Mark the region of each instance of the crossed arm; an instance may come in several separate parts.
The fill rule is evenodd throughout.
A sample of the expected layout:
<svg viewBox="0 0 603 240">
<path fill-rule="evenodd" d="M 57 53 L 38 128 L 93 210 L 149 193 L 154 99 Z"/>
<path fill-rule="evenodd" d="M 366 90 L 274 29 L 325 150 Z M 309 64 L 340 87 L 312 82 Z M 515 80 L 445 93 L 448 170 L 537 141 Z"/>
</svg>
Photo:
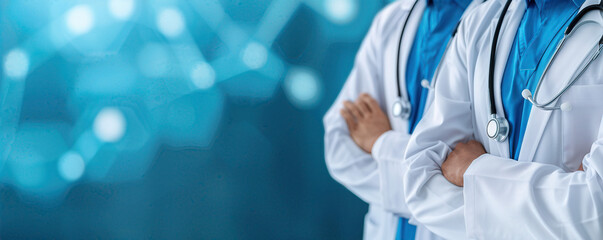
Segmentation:
<svg viewBox="0 0 603 240">
<path fill-rule="evenodd" d="M 325 155 L 327 167 L 332 177 L 367 203 L 373 204 L 404 217 L 411 217 L 404 201 L 398 201 L 404 199 L 403 190 L 399 187 L 402 175 L 400 158 L 403 154 L 408 138 L 407 134 L 402 134 L 392 131 L 386 115 L 382 110 L 381 104 L 385 103 L 382 70 L 383 42 L 382 22 L 390 20 L 383 19 L 383 15 L 378 15 L 372 25 L 356 57 L 355 65 L 339 95 L 323 119 L 325 130 Z"/>
<path fill-rule="evenodd" d="M 403 182 L 407 205 L 415 218 L 433 232 L 451 239 L 560 239 L 599 239 L 603 234 L 603 178 L 601 174 L 603 170 L 603 120 L 599 129 L 598 140 L 593 143 L 590 152 L 583 160 L 585 171 L 567 172 L 558 166 L 534 162 L 520 162 L 486 153 L 480 143 L 469 140 L 475 139 L 477 131 L 473 119 L 475 109 L 471 95 L 473 91 L 469 72 L 473 71 L 468 59 L 467 49 L 462 24 L 459 33 L 451 44 L 451 50 L 446 57 L 436 82 L 434 102 L 424 115 L 409 142 L 405 157 L 407 169 Z"/>
</svg>

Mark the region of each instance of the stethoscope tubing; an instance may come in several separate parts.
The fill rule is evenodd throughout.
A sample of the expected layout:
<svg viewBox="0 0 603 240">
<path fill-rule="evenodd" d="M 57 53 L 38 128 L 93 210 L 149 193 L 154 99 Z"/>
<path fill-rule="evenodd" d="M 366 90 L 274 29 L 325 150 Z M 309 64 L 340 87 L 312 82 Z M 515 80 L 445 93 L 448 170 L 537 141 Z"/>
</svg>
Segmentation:
<svg viewBox="0 0 603 240">
<path fill-rule="evenodd" d="M 488 78 L 489 80 L 488 84 L 489 88 L 490 107 L 490 111 L 492 115 L 496 115 L 497 113 L 495 104 L 494 82 L 494 72 L 496 60 L 496 50 L 501 27 L 508 9 L 512 0 L 508 0 L 504 6 L 498 21 L 492 43 L 490 59 L 489 72 Z"/>
<path fill-rule="evenodd" d="M 402 43 L 406 27 L 412 15 L 417 4 L 421 0 L 417 0 L 411 8 L 403 26 L 399 39 L 398 43 L 396 69 L 396 78 L 398 96 L 401 100 L 402 96 L 401 83 L 400 63 Z M 459 20 L 452 33 L 452 37 L 447 43 L 444 54 L 441 59 L 444 59 L 447 52 L 452 41 L 452 39 L 456 34 L 460 25 L 461 21 Z M 441 64 L 438 64 L 435 71 L 433 80 L 435 79 L 441 68 Z M 422 84 L 423 87 L 430 89 L 432 89 L 429 84 Z"/>
<path fill-rule="evenodd" d="M 406 28 L 418 2 L 422 0 L 417 0 L 412 6 L 406 18 L 402 28 L 398 43 L 396 67 L 396 75 L 397 91 L 398 97 L 401 101 L 402 97 L 401 83 L 400 81 L 401 77 L 400 68 L 402 43 L 404 35 Z"/>
<path fill-rule="evenodd" d="M 562 96 L 583 74 L 590 65 L 600 54 L 603 49 L 603 35 L 599 41 L 599 47 L 594 49 L 594 53 L 590 53 L 591 56 L 577 73 L 563 89 L 550 100 L 545 103 L 538 103 L 536 97 L 540 89 L 544 77 L 557 56 L 559 51 L 573 32 L 579 21 L 584 15 L 593 10 L 603 11 L 603 1 L 598 4 L 594 4 L 586 7 L 578 12 L 578 13 L 570 23 L 564 33 L 564 37 L 557 46 L 551 59 L 547 64 L 543 73 L 540 77 L 539 81 L 532 97 L 526 98 L 529 101 L 536 107 L 545 110 L 556 110 L 561 108 L 559 107 L 551 107 L 549 106 Z M 498 22 L 492 44 L 491 51 L 489 71 L 489 84 L 490 104 L 491 114 L 496 115 L 496 110 L 494 94 L 494 73 L 496 54 L 496 49 L 502 23 L 512 0 L 507 0 Z"/>
<path fill-rule="evenodd" d="M 555 110 L 560 109 L 563 111 L 571 109 L 571 105 L 565 103 L 558 106 L 549 106 L 558 99 L 579 79 L 589 66 L 599 55 L 603 46 L 603 35 L 599 41 L 599 47 L 594 49 L 595 51 L 584 65 L 584 60 L 583 60 L 581 69 L 574 74 L 567 85 L 549 101 L 543 104 L 539 104 L 536 99 L 537 93 L 539 92 L 543 79 L 552 63 L 563 46 L 567 38 L 572 34 L 580 19 L 588 12 L 594 10 L 603 10 L 603 1 L 598 4 L 587 6 L 579 12 L 570 23 L 567 28 L 561 41 L 557 46 L 550 61 L 546 65 L 545 69 L 539 79 L 539 80 L 533 96 L 526 88 L 522 93 L 523 97 L 533 104 L 537 108 L 545 110 Z M 490 107 L 491 113 L 486 127 L 487 133 L 489 138 L 497 140 L 499 142 L 504 142 L 507 138 L 509 132 L 508 126 L 508 122 L 504 117 L 500 117 L 496 114 L 496 110 L 494 94 L 494 75 L 496 55 L 496 49 L 503 21 L 512 0 L 508 0 L 504 6 L 497 24 L 492 42 L 488 80 L 489 87 Z M 490 132 L 491 125 L 495 130 L 495 132 Z"/>
<path fill-rule="evenodd" d="M 577 75 L 573 76 L 569 83 L 557 94 L 553 98 L 547 102 L 543 103 L 537 103 L 537 95 L 540 89 L 542 82 L 543 78 L 547 72 L 552 62 L 553 62 L 557 55 L 558 50 L 562 47 L 566 39 L 572 32 L 569 34 L 564 36 L 564 37 L 555 52 L 551 60 L 547 65 L 538 83 L 531 100 L 530 101 L 533 105 L 539 108 L 547 110 L 552 110 L 559 109 L 559 107 L 548 107 L 563 95 L 583 74 L 594 60 L 598 57 L 600 53 L 603 48 L 603 44 L 599 44 L 599 48 L 594 48 L 594 54 L 591 49 L 591 56 L 581 68 Z"/>
</svg>

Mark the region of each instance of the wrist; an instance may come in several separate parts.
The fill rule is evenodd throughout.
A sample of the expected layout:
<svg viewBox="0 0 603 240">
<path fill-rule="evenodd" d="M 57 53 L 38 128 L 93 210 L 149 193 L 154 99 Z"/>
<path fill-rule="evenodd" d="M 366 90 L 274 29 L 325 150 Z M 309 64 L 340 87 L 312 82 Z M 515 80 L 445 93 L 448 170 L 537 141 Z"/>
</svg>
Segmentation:
<svg viewBox="0 0 603 240">
<path fill-rule="evenodd" d="M 471 160 L 466 162 L 466 163 L 461 170 L 459 177 L 460 177 L 462 184 L 464 181 L 464 176 L 467 171 L 472 164 L 474 162 L 482 156 L 486 154 L 487 153 L 483 153 L 483 154 L 478 155 Z"/>
<path fill-rule="evenodd" d="M 487 153 L 485 153 L 481 155 L 469 164 L 467 168 L 464 173 L 463 178 L 466 176 L 475 174 L 475 173 L 479 172 L 479 166 L 483 164 L 481 162 L 485 161 L 488 162 L 488 160 L 484 160 L 490 157 L 488 156 L 491 156 Z"/>
<path fill-rule="evenodd" d="M 389 136 L 392 131 L 393 130 L 389 130 L 382 133 L 376 137 L 374 142 L 373 143 L 370 147 L 370 152 L 373 156 L 374 158 L 380 154 L 379 152 L 380 152 L 383 145 L 387 140 L 386 141 L 388 134 Z"/>
</svg>

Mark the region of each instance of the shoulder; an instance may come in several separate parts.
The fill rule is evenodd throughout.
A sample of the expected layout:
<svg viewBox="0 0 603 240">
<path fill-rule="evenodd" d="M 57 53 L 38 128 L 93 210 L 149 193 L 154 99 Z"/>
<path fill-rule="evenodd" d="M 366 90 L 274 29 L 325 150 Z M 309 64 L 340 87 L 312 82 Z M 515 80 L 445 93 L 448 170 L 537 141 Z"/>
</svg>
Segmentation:
<svg viewBox="0 0 603 240">
<path fill-rule="evenodd" d="M 396 16 L 399 13 L 408 12 L 417 1 L 418 0 L 399 0 L 391 3 L 387 5 L 381 10 L 379 12 L 377 15 L 376 19 L 385 20 L 391 19 L 391 18 Z"/>
<path fill-rule="evenodd" d="M 469 10 L 466 14 L 459 28 L 459 34 L 463 35 L 465 39 L 471 42 L 476 42 L 480 40 L 483 36 L 487 36 L 487 34 L 483 34 L 490 31 L 489 28 L 493 27 L 492 22 L 497 19 L 506 1 L 507 0 L 489 0 Z"/>
<path fill-rule="evenodd" d="M 412 6 L 417 0 L 398 0 L 391 3 L 386 6 L 381 10 L 377 14 L 373 21 L 372 28 L 373 33 L 378 35 L 381 37 L 386 37 L 392 34 L 396 34 L 401 30 L 397 29 L 402 25 L 406 18 Z"/>
</svg>

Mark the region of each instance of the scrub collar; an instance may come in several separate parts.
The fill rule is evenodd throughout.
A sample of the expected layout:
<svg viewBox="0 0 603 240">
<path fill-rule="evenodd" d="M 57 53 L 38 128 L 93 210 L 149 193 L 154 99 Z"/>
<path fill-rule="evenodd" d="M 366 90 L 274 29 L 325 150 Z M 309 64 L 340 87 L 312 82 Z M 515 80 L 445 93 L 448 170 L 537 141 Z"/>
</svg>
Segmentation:
<svg viewBox="0 0 603 240">
<path fill-rule="evenodd" d="M 585 0 L 530 0 L 525 0 L 525 1 L 527 5 L 535 3 L 535 5 L 540 16 L 540 17 L 544 19 L 544 18 L 552 16 L 550 12 L 558 12 L 559 8 L 562 8 L 569 7 L 571 3 L 575 4 L 578 8 L 583 4 Z"/>
<path fill-rule="evenodd" d="M 525 0 L 527 5 L 528 4 L 532 2 L 535 2 L 537 7 L 540 9 L 543 9 L 543 5 L 545 8 L 547 4 L 557 4 L 560 0 L 529 0 Z M 584 0 L 571 0 L 575 5 L 579 7 L 583 4 Z M 562 1 L 569 1 L 567 0 L 561 0 Z"/>
<path fill-rule="evenodd" d="M 452 1 L 448 0 L 427 0 L 427 3 L 430 4 L 443 5 L 451 4 L 449 3 Z M 474 0 L 455 0 L 451 2 L 455 2 L 458 6 L 465 8 Z"/>
</svg>

